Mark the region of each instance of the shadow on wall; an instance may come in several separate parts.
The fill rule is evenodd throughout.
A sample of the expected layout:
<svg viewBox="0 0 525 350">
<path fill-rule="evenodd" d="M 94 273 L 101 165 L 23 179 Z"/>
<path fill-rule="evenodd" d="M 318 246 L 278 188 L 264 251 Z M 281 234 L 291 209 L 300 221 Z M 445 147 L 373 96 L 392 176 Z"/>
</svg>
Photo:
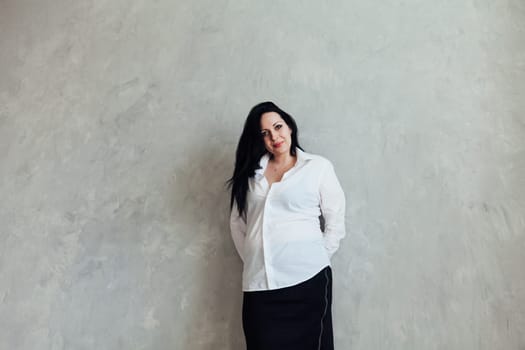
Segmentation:
<svg viewBox="0 0 525 350">
<path fill-rule="evenodd" d="M 225 141 L 220 142 L 215 129 L 214 136 L 202 139 L 207 141 L 200 144 L 202 148 L 196 147 L 185 150 L 185 159 L 177 165 L 175 185 L 171 188 L 172 207 L 174 220 L 177 227 L 177 259 L 180 263 L 176 268 L 180 275 L 176 288 L 175 301 L 180 304 L 174 308 L 183 311 L 174 317 L 176 321 L 184 324 L 183 329 L 177 327 L 183 338 L 181 345 L 185 349 L 245 349 L 241 318 L 242 292 L 241 285 L 242 263 L 235 250 L 230 236 L 229 225 L 229 193 L 224 184 L 233 171 L 234 157 L 233 147 L 225 147 Z M 223 140 L 230 136 L 223 136 Z"/>
</svg>

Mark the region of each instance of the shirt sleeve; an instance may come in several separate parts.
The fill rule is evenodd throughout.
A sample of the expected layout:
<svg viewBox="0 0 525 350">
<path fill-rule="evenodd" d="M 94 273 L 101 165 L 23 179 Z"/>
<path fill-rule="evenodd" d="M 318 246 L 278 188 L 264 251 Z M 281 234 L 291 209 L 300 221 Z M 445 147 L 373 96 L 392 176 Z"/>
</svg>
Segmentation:
<svg viewBox="0 0 525 350">
<path fill-rule="evenodd" d="M 320 208 L 325 221 L 324 230 L 324 243 L 330 259 L 339 247 L 340 241 L 346 235 L 345 224 L 345 195 L 336 175 L 332 164 L 329 160 L 321 176 L 320 189 Z"/>
<path fill-rule="evenodd" d="M 246 233 L 246 226 L 247 228 L 246 221 L 240 216 L 239 216 L 237 203 L 234 199 L 234 202 L 230 216 L 230 225 L 231 235 L 236 249 L 241 259 L 244 261 L 244 244 Z"/>
</svg>

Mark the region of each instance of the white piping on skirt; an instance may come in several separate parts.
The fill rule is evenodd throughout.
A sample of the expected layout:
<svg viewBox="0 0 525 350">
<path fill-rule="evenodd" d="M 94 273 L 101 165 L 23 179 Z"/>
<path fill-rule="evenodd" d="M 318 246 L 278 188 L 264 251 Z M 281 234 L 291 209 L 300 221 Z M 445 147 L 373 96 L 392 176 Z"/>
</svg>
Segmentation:
<svg viewBox="0 0 525 350">
<path fill-rule="evenodd" d="M 319 338 L 318 346 L 318 350 L 321 350 L 321 340 L 323 333 L 324 329 L 323 322 L 327 312 L 328 304 L 328 286 L 329 282 L 327 269 L 326 269 L 324 274 L 325 274 L 326 283 L 325 286 L 325 308 L 323 314 L 321 318 L 321 328 Z"/>
</svg>

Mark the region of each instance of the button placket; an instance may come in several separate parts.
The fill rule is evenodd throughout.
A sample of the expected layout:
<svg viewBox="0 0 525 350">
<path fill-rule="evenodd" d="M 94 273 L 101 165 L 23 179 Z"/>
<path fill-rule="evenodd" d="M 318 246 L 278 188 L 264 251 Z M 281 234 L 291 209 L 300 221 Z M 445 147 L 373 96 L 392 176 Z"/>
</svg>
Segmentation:
<svg viewBox="0 0 525 350">
<path fill-rule="evenodd" d="M 273 283 L 271 283 L 272 279 L 270 275 L 272 274 L 271 269 L 271 250 L 267 244 L 267 234 L 271 234 L 271 231 L 266 232 L 270 227 L 271 229 L 271 224 L 268 224 L 267 215 L 267 210 L 272 193 L 275 191 L 275 185 L 279 185 L 277 183 L 273 183 L 267 190 L 267 192 L 264 204 L 263 211 L 262 239 L 263 243 L 263 249 L 264 267 L 265 265 L 267 284 L 269 288 L 273 288 Z"/>
</svg>

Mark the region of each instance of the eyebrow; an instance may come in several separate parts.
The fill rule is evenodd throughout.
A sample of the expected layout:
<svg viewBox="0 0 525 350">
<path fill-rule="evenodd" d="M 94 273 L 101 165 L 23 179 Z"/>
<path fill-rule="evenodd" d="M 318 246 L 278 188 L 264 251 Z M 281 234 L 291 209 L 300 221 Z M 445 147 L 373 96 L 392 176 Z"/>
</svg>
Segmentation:
<svg viewBox="0 0 525 350">
<path fill-rule="evenodd" d="M 279 123 L 281 123 L 281 121 L 279 121 L 275 122 L 272 126 L 274 126 Z M 266 129 L 261 129 L 261 131 L 268 130 Z"/>
</svg>

